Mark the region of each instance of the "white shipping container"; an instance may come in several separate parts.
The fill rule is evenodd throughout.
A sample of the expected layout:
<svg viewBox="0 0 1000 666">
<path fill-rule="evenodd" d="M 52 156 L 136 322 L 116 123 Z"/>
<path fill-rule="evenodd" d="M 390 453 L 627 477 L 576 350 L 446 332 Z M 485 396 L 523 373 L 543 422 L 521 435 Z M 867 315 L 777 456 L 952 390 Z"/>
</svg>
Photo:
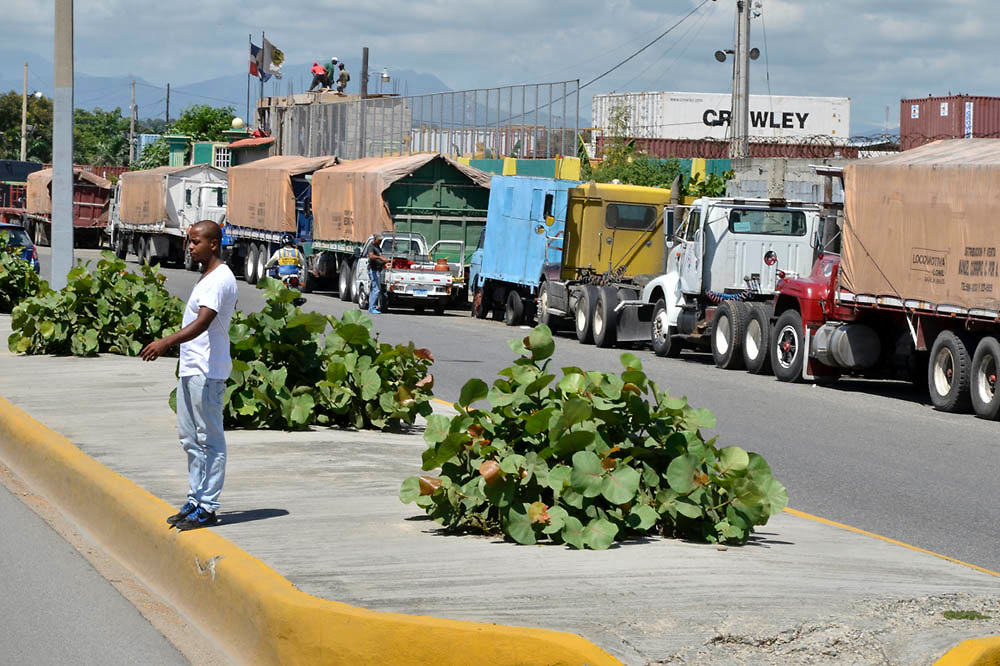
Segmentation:
<svg viewBox="0 0 1000 666">
<path fill-rule="evenodd" d="M 648 92 L 604 95 L 595 95 L 592 104 L 594 125 L 609 135 L 612 131 L 610 119 L 614 109 L 623 105 L 629 109 L 629 136 L 668 139 L 727 139 L 730 135 L 731 95 L 726 93 Z M 850 136 L 850 98 L 750 95 L 750 137 L 795 142 L 818 136 L 847 141 Z"/>
</svg>

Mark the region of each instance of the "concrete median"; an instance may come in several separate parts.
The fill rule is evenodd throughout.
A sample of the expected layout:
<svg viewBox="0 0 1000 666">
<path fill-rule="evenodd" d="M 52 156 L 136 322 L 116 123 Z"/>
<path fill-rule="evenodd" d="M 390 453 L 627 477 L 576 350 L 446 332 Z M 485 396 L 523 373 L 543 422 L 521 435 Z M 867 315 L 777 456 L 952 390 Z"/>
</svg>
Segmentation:
<svg viewBox="0 0 1000 666">
<path fill-rule="evenodd" d="M 67 439 L 0 398 L 0 454 L 7 465 L 70 518 L 96 542 L 134 571 L 144 582 L 177 607 L 240 661 L 256 664 L 425 664 L 429 661 L 437 664 L 612 665 L 620 662 L 579 636 L 560 632 L 412 616 L 367 610 L 313 597 L 302 592 L 263 563 L 209 530 L 182 532 L 169 529 L 163 520 L 175 509 L 152 494 L 83 453 Z"/>
</svg>

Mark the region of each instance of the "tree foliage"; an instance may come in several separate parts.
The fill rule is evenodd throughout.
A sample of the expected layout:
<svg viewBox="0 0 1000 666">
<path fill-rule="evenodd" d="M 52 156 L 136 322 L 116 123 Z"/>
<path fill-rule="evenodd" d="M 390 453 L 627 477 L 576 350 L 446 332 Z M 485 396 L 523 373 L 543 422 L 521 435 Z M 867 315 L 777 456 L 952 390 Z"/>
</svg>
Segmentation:
<svg viewBox="0 0 1000 666">
<path fill-rule="evenodd" d="M 231 123 L 235 115 L 234 107 L 229 106 L 218 108 L 207 105 L 191 105 L 185 109 L 177 119 L 171 125 L 166 134 L 182 134 L 190 137 L 195 141 L 221 141 L 225 139 L 224 131 L 231 129 Z"/>
<path fill-rule="evenodd" d="M 74 113 L 74 162 L 81 164 L 108 165 L 127 165 L 129 158 L 129 140 L 130 124 L 129 119 L 123 116 L 120 107 L 107 112 L 98 107 L 91 111 L 77 108 Z"/>
<path fill-rule="evenodd" d="M 37 98 L 30 96 L 27 103 L 27 123 L 28 127 L 26 147 L 26 157 L 29 161 L 52 162 L 52 141 L 53 107 L 52 100 L 46 97 Z M 22 102 L 22 93 L 12 90 L 0 96 L 0 159 L 19 159 L 20 153 Z"/>
</svg>

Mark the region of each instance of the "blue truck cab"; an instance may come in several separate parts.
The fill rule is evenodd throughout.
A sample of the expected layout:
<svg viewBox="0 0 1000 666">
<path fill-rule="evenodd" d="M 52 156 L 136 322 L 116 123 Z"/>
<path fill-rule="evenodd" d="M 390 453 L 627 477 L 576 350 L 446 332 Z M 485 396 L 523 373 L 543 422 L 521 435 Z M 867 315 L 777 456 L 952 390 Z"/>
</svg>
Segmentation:
<svg viewBox="0 0 1000 666">
<path fill-rule="evenodd" d="M 559 279 L 562 260 L 569 190 L 580 185 L 580 181 L 522 176 L 493 176 L 491 185 L 486 227 L 481 236 L 479 247 L 472 256 L 469 279 L 470 291 L 473 295 L 472 315 L 484 319 L 491 311 L 498 320 L 501 316 L 508 325 L 516 325 L 532 318 L 539 287 L 545 279 Z"/>
</svg>

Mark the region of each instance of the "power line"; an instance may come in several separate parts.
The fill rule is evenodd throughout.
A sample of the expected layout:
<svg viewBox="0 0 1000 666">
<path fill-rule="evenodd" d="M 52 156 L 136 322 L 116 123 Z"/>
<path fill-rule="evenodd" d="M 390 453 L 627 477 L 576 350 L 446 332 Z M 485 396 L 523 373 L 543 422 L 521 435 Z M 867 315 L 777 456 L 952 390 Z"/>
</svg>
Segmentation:
<svg viewBox="0 0 1000 666">
<path fill-rule="evenodd" d="M 657 81 L 657 83 L 663 80 L 668 72 L 680 61 L 680 59 L 697 39 L 701 32 L 708 23 L 708 19 L 712 15 L 711 11 L 705 13 L 695 22 L 690 25 L 687 30 L 676 43 L 671 45 L 662 55 L 661 59 L 666 58 L 667 54 L 676 47 L 681 45 L 690 34 L 695 31 L 691 40 L 685 45 L 681 51 L 664 70 Z M 621 87 L 626 90 L 629 85 L 644 75 L 654 66 L 659 63 L 659 60 L 655 60 L 635 77 Z"/>
<path fill-rule="evenodd" d="M 187 95 L 187 96 L 223 102 L 230 105 L 238 106 L 241 103 L 231 100 L 197 94 L 188 92 L 174 88 L 172 88 L 170 93 L 174 94 Z M 160 90 L 165 91 L 165 87 L 136 81 L 136 84 Z"/>
<path fill-rule="evenodd" d="M 579 87 L 581 89 L 585 88 L 613 72 L 643 52 L 651 46 L 667 35 L 684 22 L 688 18 L 700 9 L 711 0 L 704 0 L 678 21 L 658 36 L 628 57 L 610 69 Z"/>
</svg>

